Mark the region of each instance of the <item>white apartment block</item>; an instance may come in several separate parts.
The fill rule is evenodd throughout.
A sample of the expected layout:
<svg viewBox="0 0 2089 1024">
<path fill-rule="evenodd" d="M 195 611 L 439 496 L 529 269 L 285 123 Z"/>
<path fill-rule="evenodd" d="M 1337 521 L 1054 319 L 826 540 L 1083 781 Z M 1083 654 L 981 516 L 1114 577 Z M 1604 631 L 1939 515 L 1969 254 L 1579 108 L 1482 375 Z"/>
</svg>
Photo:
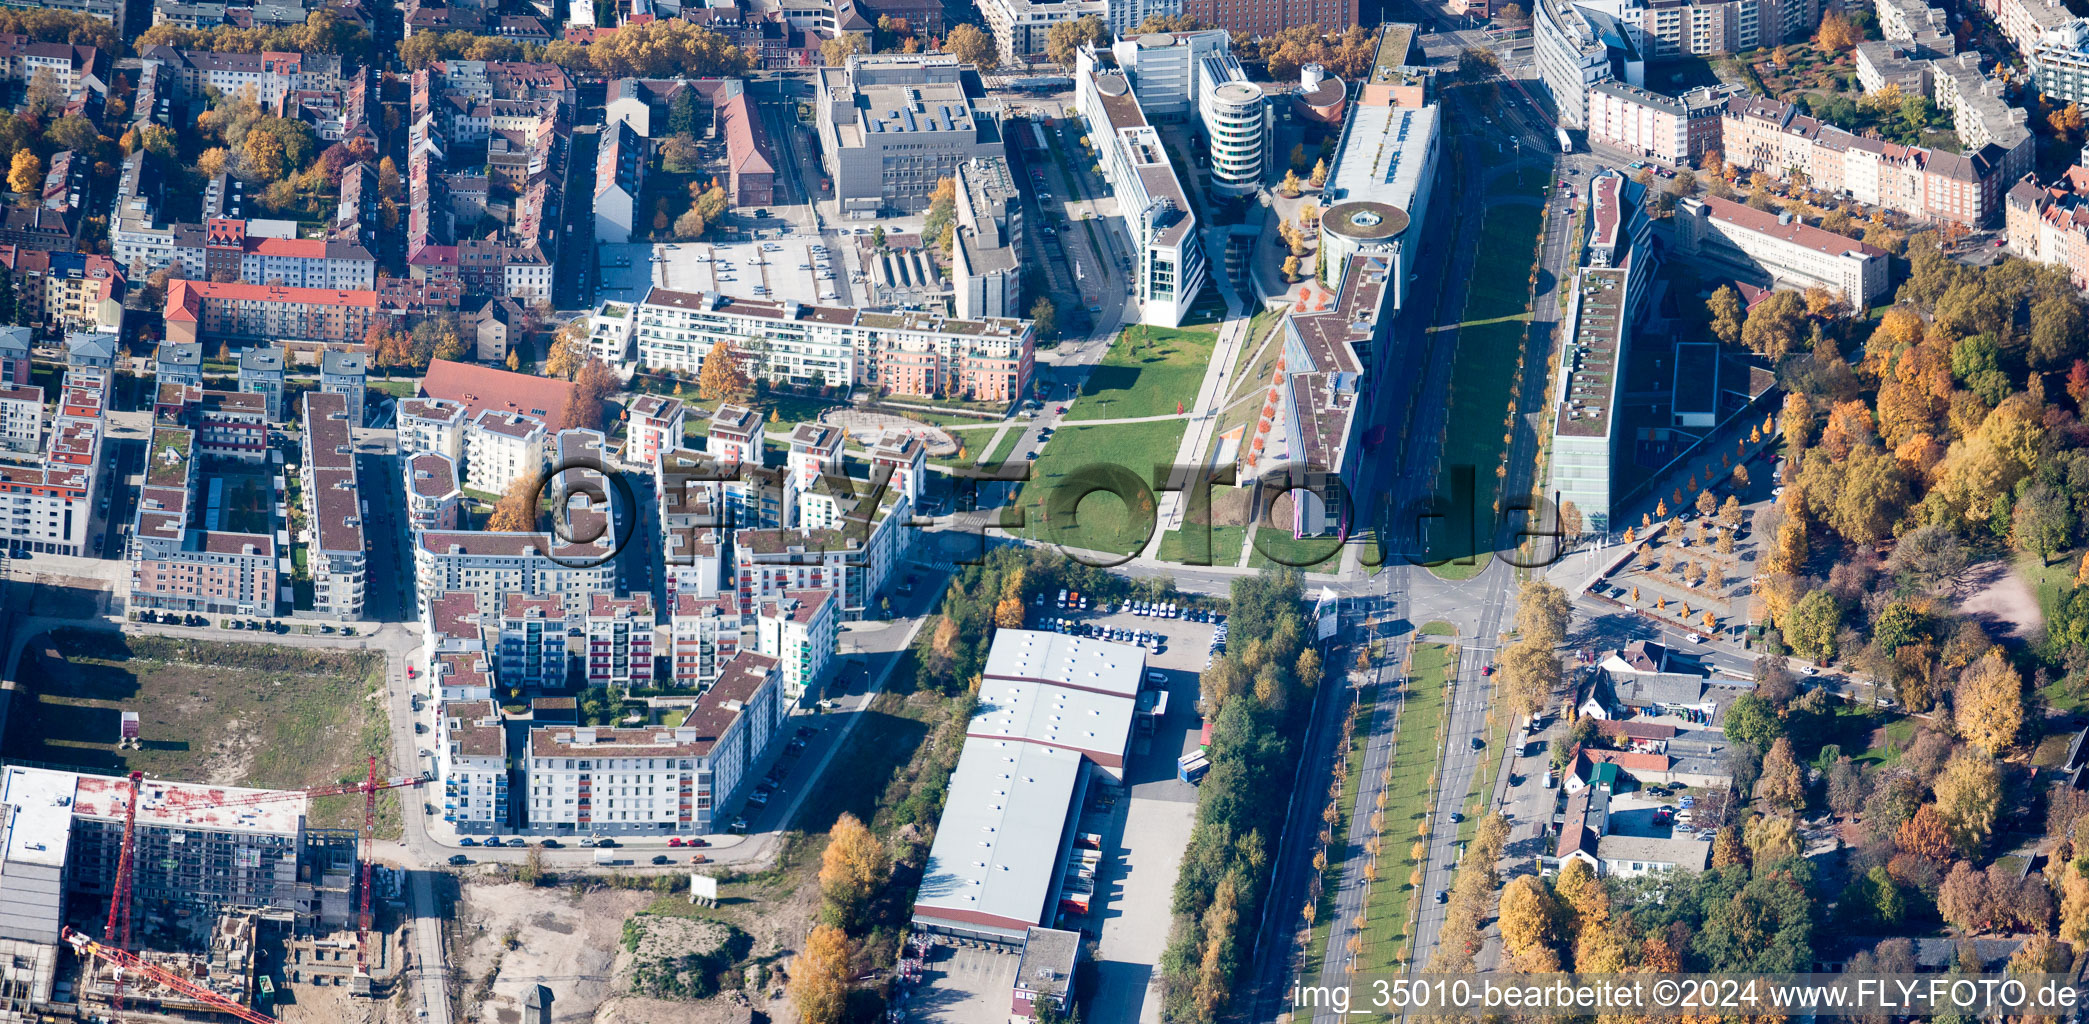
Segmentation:
<svg viewBox="0 0 2089 1024">
<path fill-rule="evenodd" d="M 304 397 L 304 460 L 300 470 L 307 521 L 308 568 L 314 585 L 313 610 L 320 615 L 350 621 L 363 619 L 368 568 L 350 416 L 345 395 L 313 391 Z"/>
<path fill-rule="evenodd" d="M 557 834 L 702 834 L 720 831 L 724 813 L 743 795 L 770 744 L 781 734 L 787 711 L 773 660 L 744 652 L 730 663 L 715 685 L 698 697 L 682 726 L 623 728 L 554 726 L 532 729 L 526 761 L 529 830 Z"/>
<path fill-rule="evenodd" d="M 0 445 L 13 452 L 33 452 L 41 448 L 42 419 L 43 410 L 42 388 L 33 386 L 5 385 L 0 387 Z"/>
<path fill-rule="evenodd" d="M 436 723 L 435 774 L 442 784 L 442 818 L 461 834 L 476 835 L 508 833 L 508 770 L 505 732 L 498 707 L 492 699 L 442 702 Z"/>
<path fill-rule="evenodd" d="M 821 694 L 838 645 L 839 604 L 827 590 L 792 591 L 761 601 L 756 619 L 757 645 L 760 654 L 776 659 L 781 670 L 785 698 L 800 704 L 810 695 L 815 699 Z"/>
<path fill-rule="evenodd" d="M 436 398 L 414 398 L 399 401 L 397 405 L 398 445 L 402 455 L 418 452 L 436 452 L 446 457 L 454 464 L 463 464 L 465 457 L 464 437 L 469 419 L 469 412 L 461 402 Z"/>
<path fill-rule="evenodd" d="M 84 556 L 92 553 L 93 539 L 90 529 L 97 502 L 105 429 L 107 371 L 73 368 L 63 378 L 58 409 L 43 445 L 41 459 L 33 463 L 0 465 L 0 524 L 0 538 L 33 551 Z M 18 407 L 10 412 L 10 432 L 34 430 L 21 420 L 32 412 Z M 41 417 L 40 405 L 32 414 Z"/>
<path fill-rule="evenodd" d="M 596 593 L 614 593 L 617 578 L 613 546 L 607 537 L 588 542 L 567 543 L 545 533 L 493 533 L 473 531 L 422 531 L 415 536 L 416 607 L 423 610 L 432 596 L 451 591 L 471 591 L 482 607 L 492 607 L 509 592 L 562 597 L 574 608 Z"/>
<path fill-rule="evenodd" d="M 455 460 L 436 451 L 423 451 L 403 458 L 408 526 L 414 530 L 456 530 L 461 523 L 463 500 Z"/>
<path fill-rule="evenodd" d="M 472 419 L 464 433 L 466 488 L 502 496 L 513 482 L 543 473 L 548 455 L 548 439 L 543 421 L 531 416 L 488 408 Z"/>
<path fill-rule="evenodd" d="M 591 596 L 584 622 L 586 644 L 584 665 L 589 686 L 614 686 L 630 688 L 645 688 L 654 685 L 654 619 L 651 599 L 643 593 L 619 599 L 605 593 Z"/>
<path fill-rule="evenodd" d="M 1109 0 L 982 0 L 979 6 L 999 50 L 1001 64 L 1019 65 L 1024 57 L 1045 53 L 1049 31 L 1054 24 L 1091 16 L 1108 23 L 1112 6 Z"/>
<path fill-rule="evenodd" d="M 2089 104 L 2089 18 L 2078 18 L 2063 25 L 2048 29 L 2026 54 L 2034 76 L 2037 91 L 2042 93 L 2051 101 L 2062 104 Z"/>
<path fill-rule="evenodd" d="M 630 404 L 625 462 L 658 469 L 661 452 L 681 446 L 685 437 L 686 410 L 683 402 L 677 398 L 647 394 L 636 397 Z"/>
<path fill-rule="evenodd" d="M 477 595 L 463 590 L 436 594 L 422 611 L 423 643 L 418 653 L 419 668 L 426 673 L 439 700 L 474 700 L 492 697 L 493 676 L 487 655 L 485 634 Z"/>
<path fill-rule="evenodd" d="M 570 656 L 579 643 L 570 635 L 576 630 L 564 598 L 510 593 L 503 595 L 499 608 L 496 666 L 503 685 L 528 692 L 565 688 L 568 678 Z"/>
<path fill-rule="evenodd" d="M 674 596 L 669 626 L 669 658 L 668 677 L 674 687 L 702 690 L 715 682 L 723 667 L 741 648 L 743 621 L 736 595 L 729 591 L 702 597 L 690 592 Z"/>
</svg>

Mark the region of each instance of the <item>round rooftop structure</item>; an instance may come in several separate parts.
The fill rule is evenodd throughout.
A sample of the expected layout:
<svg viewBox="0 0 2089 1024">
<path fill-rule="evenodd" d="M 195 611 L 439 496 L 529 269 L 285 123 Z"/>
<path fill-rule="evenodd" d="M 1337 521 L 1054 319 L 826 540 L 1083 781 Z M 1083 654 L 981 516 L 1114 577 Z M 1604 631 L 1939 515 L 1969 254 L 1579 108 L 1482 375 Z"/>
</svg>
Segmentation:
<svg viewBox="0 0 2089 1024">
<path fill-rule="evenodd" d="M 1410 223 L 1410 217 L 1405 211 L 1391 204 L 1369 201 L 1348 201 L 1330 207 L 1321 214 L 1321 225 L 1324 232 L 1355 242 L 1380 241 L 1396 237 L 1406 230 Z"/>
<path fill-rule="evenodd" d="M 1128 83 L 1122 75 L 1105 75 L 1099 74 L 1094 76 L 1094 84 L 1096 89 L 1100 94 L 1113 97 L 1122 96 L 1128 93 L 1129 89 Z"/>
<path fill-rule="evenodd" d="M 1159 32 L 1157 33 L 1149 33 L 1138 37 L 1137 44 L 1143 48 L 1165 48 L 1175 44 L 1175 36 L 1171 33 Z"/>
<path fill-rule="evenodd" d="M 1214 91 L 1214 97 L 1218 102 L 1231 105 L 1246 105 L 1260 102 L 1263 97 L 1262 91 L 1250 83 L 1237 81 L 1231 81 L 1219 85 Z"/>
</svg>

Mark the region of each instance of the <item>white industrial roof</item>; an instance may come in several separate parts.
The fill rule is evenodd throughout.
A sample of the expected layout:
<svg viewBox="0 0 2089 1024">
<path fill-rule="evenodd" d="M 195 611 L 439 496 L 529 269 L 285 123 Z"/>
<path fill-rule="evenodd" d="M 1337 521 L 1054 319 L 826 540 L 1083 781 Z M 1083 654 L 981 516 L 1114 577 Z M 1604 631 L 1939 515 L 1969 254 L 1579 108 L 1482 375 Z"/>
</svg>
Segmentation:
<svg viewBox="0 0 2089 1024">
<path fill-rule="evenodd" d="M 72 776 L 67 773 L 7 766 L 0 775 L 0 938 L 45 943 L 56 941 L 62 926 L 63 873 L 68 853 L 71 826 Z"/>
<path fill-rule="evenodd" d="M 1043 920 L 1056 878 L 1066 817 L 1081 770 L 1081 755 L 1066 748 L 974 737 L 966 741 L 951 781 L 946 802 L 915 904 L 916 917 L 942 918 L 938 910 L 966 915 L 943 918 L 970 928 L 1002 928 L 1020 936 L 1027 926 Z M 969 915 L 986 915 L 999 920 L 991 925 Z"/>
<path fill-rule="evenodd" d="M 1135 699 L 1057 685 L 989 677 L 982 679 L 975 713 L 968 727 L 969 736 L 1015 739 L 1037 744 L 1063 746 L 1088 755 L 1107 768 L 1119 769 L 1129 741 L 1136 704 Z"/>
<path fill-rule="evenodd" d="M 1351 121 L 1333 166 L 1324 201 L 1367 200 L 1391 204 L 1418 218 L 1417 197 L 1424 185 L 1432 139 L 1439 127 L 1439 109 L 1433 105 L 1418 108 L 1362 105 L 1354 106 Z"/>
<path fill-rule="evenodd" d="M 1143 650 L 1136 646 L 1033 630 L 998 629 L 984 667 L 985 678 L 1050 682 L 1135 699 L 1139 691 L 1145 662 Z"/>
</svg>

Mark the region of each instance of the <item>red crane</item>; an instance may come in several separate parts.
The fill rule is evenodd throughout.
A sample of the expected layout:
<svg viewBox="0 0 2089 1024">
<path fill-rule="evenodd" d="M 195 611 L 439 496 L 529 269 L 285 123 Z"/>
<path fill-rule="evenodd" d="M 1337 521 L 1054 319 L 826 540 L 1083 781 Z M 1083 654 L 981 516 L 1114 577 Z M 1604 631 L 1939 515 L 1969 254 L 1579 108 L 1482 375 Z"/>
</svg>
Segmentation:
<svg viewBox="0 0 2089 1024">
<path fill-rule="evenodd" d="M 240 807 L 302 797 L 315 797 L 365 793 L 365 816 L 359 835 L 360 880 L 361 888 L 358 921 L 357 974 L 367 977 L 369 973 L 367 954 L 369 932 L 372 926 L 371 895 L 373 867 L 371 856 L 378 791 L 423 785 L 432 780 L 430 775 L 378 778 L 375 757 L 369 757 L 366 778 L 359 782 L 297 790 L 265 791 L 224 798 L 215 806 Z M 130 774 L 131 788 L 126 810 L 126 821 L 106 935 L 121 938 L 123 949 L 131 948 L 130 909 L 133 835 L 141 772 Z M 110 949 L 97 943 L 98 949 Z"/>
<path fill-rule="evenodd" d="M 92 957 L 108 962 L 116 968 L 119 991 L 126 974 L 135 973 L 192 998 L 218 1012 L 231 1015 L 253 1024 L 278 1024 L 275 1018 L 265 1015 L 210 989 L 195 984 L 178 974 L 143 960 L 124 950 L 104 945 L 81 933 L 65 927 L 61 935 L 81 957 Z"/>
</svg>

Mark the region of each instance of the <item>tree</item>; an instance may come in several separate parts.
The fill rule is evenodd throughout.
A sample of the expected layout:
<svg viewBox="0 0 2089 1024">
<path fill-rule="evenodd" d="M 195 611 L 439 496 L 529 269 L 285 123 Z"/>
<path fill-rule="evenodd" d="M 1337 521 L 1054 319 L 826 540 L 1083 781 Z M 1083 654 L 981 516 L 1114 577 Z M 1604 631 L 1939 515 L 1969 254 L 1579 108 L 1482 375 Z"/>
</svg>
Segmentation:
<svg viewBox="0 0 2089 1024">
<path fill-rule="evenodd" d="M 844 812 L 830 829 L 828 844 L 823 852 L 819 878 L 826 919 L 847 931 L 854 930 L 865 922 L 869 908 L 890 877 L 890 859 L 884 846 L 854 815 Z"/>
<path fill-rule="evenodd" d="M 1062 21 L 1052 25 L 1047 34 L 1046 55 L 1054 63 L 1070 68 L 1075 65 L 1075 56 L 1082 45 L 1105 46 L 1110 36 L 1107 24 L 1100 18 L 1091 15 Z"/>
<path fill-rule="evenodd" d="M 672 228 L 676 238 L 684 240 L 695 240 L 701 238 L 708 229 L 708 225 L 700 211 L 693 205 L 673 221 Z"/>
<path fill-rule="evenodd" d="M 1765 867 L 1799 856 L 1803 849 L 1794 818 L 1782 815 L 1769 815 L 1752 819 L 1744 829 L 1744 839 L 1752 863 L 1758 871 Z"/>
<path fill-rule="evenodd" d="M 2022 679 L 2006 659 L 2000 647 L 1990 649 L 1961 676 L 1956 691 L 1956 723 L 1959 733 L 1970 743 L 1992 756 L 1998 755 L 2012 745 L 2023 720 Z"/>
<path fill-rule="evenodd" d="M 2070 295 L 2056 294 L 2036 301 L 2030 308 L 2031 329 L 2028 352 L 2034 365 L 2043 368 L 2051 368 L 2078 357 L 2084 348 L 2085 331 L 2082 304 Z"/>
<path fill-rule="evenodd" d="M 2032 485 L 2018 498 L 2012 513 L 2014 539 L 2019 549 L 2039 555 L 2042 566 L 2050 564 L 2053 553 L 2068 546 L 2075 516 L 2069 500 L 2051 485 L 2040 481 Z"/>
<path fill-rule="evenodd" d="M 1992 834 L 1995 819 L 2000 807 L 2002 783 L 2000 770 L 1992 759 L 1968 752 L 1962 752 L 1949 760 L 1933 784 L 1938 817 L 1958 848 L 1969 855 L 1979 850 Z"/>
<path fill-rule="evenodd" d="M 944 51 L 956 56 L 961 62 L 976 65 L 981 72 L 992 71 L 998 64 L 999 55 L 993 39 L 976 25 L 961 24 L 951 29 L 944 41 Z"/>
<path fill-rule="evenodd" d="M 513 480 L 489 517 L 485 529 L 490 532 L 533 532 L 537 530 L 539 517 L 537 504 L 541 488 L 541 474 L 529 472 L 518 476 Z"/>
<path fill-rule="evenodd" d="M 1521 875 L 1507 884 L 1501 895 L 1498 922 L 1506 952 L 1520 964 L 1532 966 L 1531 956 L 1542 954 L 1553 956 L 1560 940 L 1560 909 L 1552 892 L 1534 875 Z"/>
<path fill-rule="evenodd" d="M 751 388 L 751 382 L 723 338 L 716 340 L 704 359 L 699 372 L 699 396 L 707 401 L 714 401 L 735 397 Z"/>
<path fill-rule="evenodd" d="M 1710 326 L 1716 337 L 1724 344 L 1739 344 L 1746 314 L 1737 290 L 1730 285 L 1724 285 L 1714 291 L 1707 303 L 1707 308 L 1712 314 Z"/>
<path fill-rule="evenodd" d="M 1517 629 L 1525 638 L 1538 641 L 1547 647 L 1555 647 L 1564 642 L 1567 628 L 1572 616 L 1572 602 L 1561 588 L 1543 579 L 1533 578 L 1522 583 L 1519 589 L 1516 617 Z"/>
<path fill-rule="evenodd" d="M 1829 807 L 1833 812 L 1846 818 L 1855 816 L 1862 807 L 1866 793 L 1864 776 L 1849 757 L 1838 757 L 1827 772 L 1826 787 L 1826 796 Z"/>
<path fill-rule="evenodd" d="M 1745 864 L 1745 848 L 1741 840 L 1740 830 L 1737 826 L 1729 825 L 1719 829 L 1714 838 L 1712 853 L 1712 866 L 1717 869 Z"/>
<path fill-rule="evenodd" d="M 842 32 L 834 37 L 824 40 L 820 46 L 822 62 L 825 66 L 836 67 L 845 65 L 850 56 L 870 52 L 870 45 L 865 35 L 859 32 Z"/>
<path fill-rule="evenodd" d="M 1794 810 L 1802 809 L 1805 804 L 1805 788 L 1802 774 L 1793 753 L 1790 737 L 1778 736 L 1764 757 L 1758 791 L 1762 798 L 1774 805 Z"/>
<path fill-rule="evenodd" d="M 870 237 L 873 247 L 881 252 L 885 249 L 887 237 L 885 229 L 882 225 L 876 225 L 871 228 Z"/>
<path fill-rule="evenodd" d="M 603 402 L 616 391 L 616 377 L 600 359 L 589 358 L 575 376 L 573 388 L 569 391 L 565 407 L 562 411 L 562 419 L 569 428 L 600 429 L 603 425 Z"/>
<path fill-rule="evenodd" d="M 1812 590 L 1801 598 L 1784 620 L 1784 641 L 1802 656 L 1820 662 L 1834 661 L 1836 634 L 1842 631 L 1842 602 L 1825 590 Z"/>
<path fill-rule="evenodd" d="M 1329 170 L 1326 159 L 1322 158 L 1315 163 L 1308 181 L 1312 188 L 1319 189 L 1325 186 L 1329 174 Z"/>
<path fill-rule="evenodd" d="M 2059 938 L 2068 942 L 2079 952 L 2089 947 L 2089 879 L 2078 866 L 2071 864 L 2056 869 L 2060 872 L 2059 886 L 2061 894 Z"/>
<path fill-rule="evenodd" d="M 1057 336 L 1056 315 L 1056 307 L 1048 296 L 1039 296 L 1030 309 L 1030 318 L 1033 322 L 1037 336 L 1041 339 L 1051 339 Z"/>
<path fill-rule="evenodd" d="M 1822 50 L 1832 53 L 1850 52 L 1862 38 L 1848 19 L 1836 11 L 1823 16 L 1816 38 Z"/>
<path fill-rule="evenodd" d="M 793 959 L 789 974 L 789 996 L 802 1024 L 840 1024 L 846 1017 L 852 954 L 848 937 L 842 929 L 828 924 L 820 924 L 806 938 L 805 948 Z"/>
<path fill-rule="evenodd" d="M 1759 749 L 1765 749 L 1782 736 L 1783 725 L 1769 701 L 1754 693 L 1743 693 L 1729 705 L 1724 731 L 1731 737 Z"/>
<path fill-rule="evenodd" d="M 1299 280 L 1301 274 L 1301 265 L 1299 257 L 1295 255 L 1286 255 L 1281 263 L 1280 271 L 1287 282 Z"/>
<path fill-rule="evenodd" d="M 1938 911 L 1943 918 L 1964 932 L 1973 932 L 1985 929 L 1993 920 L 1993 905 L 1985 874 L 1964 861 L 1958 861 L 1939 887 L 1937 895 Z"/>
<path fill-rule="evenodd" d="M 578 373 L 588 358 L 587 345 L 587 328 L 584 320 L 577 319 L 564 325 L 556 332 L 544 366 L 545 376 L 570 380 Z"/>
<path fill-rule="evenodd" d="M 26 198 L 41 198 L 44 171 L 41 159 L 31 150 L 24 148 L 14 151 L 8 177 L 8 186 L 10 191 L 21 194 Z"/>
<path fill-rule="evenodd" d="M 1887 572 L 1906 578 L 1925 589 L 1954 588 L 1961 583 L 1970 564 L 1970 558 L 1963 541 L 1950 528 L 1940 525 L 1928 525 L 1913 530 L 1901 538 L 1887 562 Z"/>
<path fill-rule="evenodd" d="M 956 195 L 954 178 L 945 177 L 939 179 L 930 196 L 930 205 L 926 213 L 921 238 L 939 248 L 946 257 L 950 254 L 955 232 Z"/>
</svg>

